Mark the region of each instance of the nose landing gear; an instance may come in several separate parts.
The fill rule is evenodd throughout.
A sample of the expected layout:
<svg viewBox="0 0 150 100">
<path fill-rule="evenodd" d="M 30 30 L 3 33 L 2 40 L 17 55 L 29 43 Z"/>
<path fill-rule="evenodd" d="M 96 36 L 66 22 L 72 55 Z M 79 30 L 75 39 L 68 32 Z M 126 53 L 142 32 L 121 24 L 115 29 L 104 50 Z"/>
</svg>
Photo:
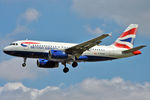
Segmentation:
<svg viewBox="0 0 150 100">
<path fill-rule="evenodd" d="M 26 63 L 24 63 L 23 62 L 22 67 L 25 67 L 26 65 Z"/>
<path fill-rule="evenodd" d="M 26 62 L 27 58 L 24 58 L 24 64 L 23 62 L 22 67 L 25 67 L 26 66 Z"/>
</svg>

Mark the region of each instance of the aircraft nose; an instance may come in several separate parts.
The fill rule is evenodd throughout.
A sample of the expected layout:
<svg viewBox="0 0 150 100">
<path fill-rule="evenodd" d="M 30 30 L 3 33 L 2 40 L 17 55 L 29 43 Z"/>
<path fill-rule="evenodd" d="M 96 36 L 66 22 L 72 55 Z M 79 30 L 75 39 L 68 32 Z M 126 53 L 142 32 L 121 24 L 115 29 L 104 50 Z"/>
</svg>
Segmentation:
<svg viewBox="0 0 150 100">
<path fill-rule="evenodd" d="M 8 50 L 9 52 L 8 47 L 5 47 L 3 50 L 4 53 L 8 54 Z"/>
<path fill-rule="evenodd" d="M 12 47 L 8 46 L 4 48 L 3 47 L 3 52 L 6 54 L 10 55 L 14 55 L 14 50 L 13 52 L 14 49 Z"/>
</svg>

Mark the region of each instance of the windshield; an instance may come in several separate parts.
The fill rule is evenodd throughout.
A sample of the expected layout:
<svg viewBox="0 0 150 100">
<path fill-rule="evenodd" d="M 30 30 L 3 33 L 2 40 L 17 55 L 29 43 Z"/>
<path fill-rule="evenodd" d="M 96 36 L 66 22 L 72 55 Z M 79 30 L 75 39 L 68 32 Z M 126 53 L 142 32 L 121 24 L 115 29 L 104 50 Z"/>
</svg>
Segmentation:
<svg viewBox="0 0 150 100">
<path fill-rule="evenodd" d="M 12 43 L 9 45 L 18 45 L 18 43 Z"/>
</svg>

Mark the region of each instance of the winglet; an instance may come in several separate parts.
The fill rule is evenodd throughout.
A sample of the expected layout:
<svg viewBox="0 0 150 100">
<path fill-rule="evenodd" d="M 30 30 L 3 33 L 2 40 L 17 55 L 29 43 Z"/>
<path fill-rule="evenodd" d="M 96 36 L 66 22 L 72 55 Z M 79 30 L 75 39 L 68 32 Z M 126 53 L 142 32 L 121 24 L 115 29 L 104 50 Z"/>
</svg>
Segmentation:
<svg viewBox="0 0 150 100">
<path fill-rule="evenodd" d="M 112 32 L 107 34 L 110 35 L 108 36 L 112 37 Z"/>
</svg>

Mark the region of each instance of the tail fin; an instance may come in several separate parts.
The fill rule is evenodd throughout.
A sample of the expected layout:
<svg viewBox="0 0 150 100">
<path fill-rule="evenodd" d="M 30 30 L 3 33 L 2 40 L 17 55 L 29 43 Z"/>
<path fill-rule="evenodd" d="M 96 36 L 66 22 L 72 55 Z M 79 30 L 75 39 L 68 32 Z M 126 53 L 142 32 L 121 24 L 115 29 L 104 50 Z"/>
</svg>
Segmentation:
<svg viewBox="0 0 150 100">
<path fill-rule="evenodd" d="M 133 43 L 136 36 L 137 28 L 138 28 L 138 24 L 130 24 L 127 28 L 115 42 L 113 45 L 116 47 L 120 48 L 124 48 L 129 49 L 133 48 Z"/>
</svg>

